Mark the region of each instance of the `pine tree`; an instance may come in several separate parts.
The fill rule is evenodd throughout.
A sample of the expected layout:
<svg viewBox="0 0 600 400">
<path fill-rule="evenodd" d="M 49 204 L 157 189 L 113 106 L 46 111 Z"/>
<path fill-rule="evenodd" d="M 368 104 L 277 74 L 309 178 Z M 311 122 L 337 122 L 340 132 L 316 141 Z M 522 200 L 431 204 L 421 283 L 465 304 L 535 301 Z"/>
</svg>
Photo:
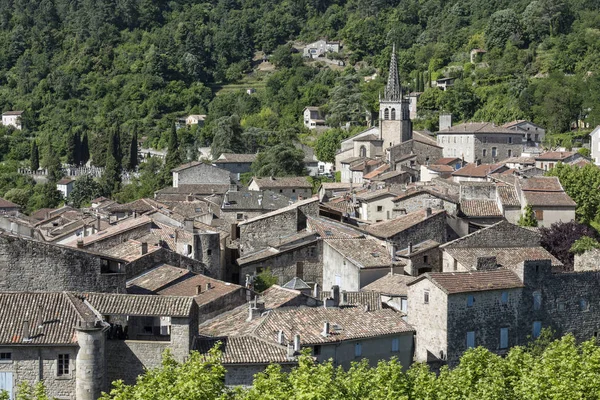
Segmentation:
<svg viewBox="0 0 600 400">
<path fill-rule="evenodd" d="M 30 167 L 32 171 L 37 171 L 39 168 L 39 152 L 36 140 L 33 140 L 31 146 L 30 163 Z"/>
<path fill-rule="evenodd" d="M 135 170 L 138 164 L 138 146 L 137 129 L 134 128 L 129 149 L 129 157 L 127 169 L 131 171 Z"/>
<path fill-rule="evenodd" d="M 88 136 L 85 132 L 81 140 L 80 151 L 79 160 L 81 164 L 85 164 L 89 161 L 90 157 L 89 149 Z"/>
</svg>

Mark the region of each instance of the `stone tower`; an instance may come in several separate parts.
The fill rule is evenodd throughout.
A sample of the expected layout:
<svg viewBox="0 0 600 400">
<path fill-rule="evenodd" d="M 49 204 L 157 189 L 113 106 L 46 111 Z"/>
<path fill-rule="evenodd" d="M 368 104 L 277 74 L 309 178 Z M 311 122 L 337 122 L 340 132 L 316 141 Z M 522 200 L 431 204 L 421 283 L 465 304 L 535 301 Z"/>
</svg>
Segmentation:
<svg viewBox="0 0 600 400">
<path fill-rule="evenodd" d="M 409 99 L 405 97 L 400 82 L 399 78 L 395 48 L 394 43 L 390 63 L 388 79 L 383 98 L 380 95 L 379 130 L 380 139 L 382 139 L 384 149 L 412 139 L 412 123 L 410 119 L 409 104 Z"/>
<path fill-rule="evenodd" d="M 105 341 L 104 334 L 101 326 L 97 326 L 94 322 L 86 322 L 82 321 L 75 327 L 79 349 L 76 360 L 76 400 L 95 400 L 100 397 L 102 390 L 105 390 L 105 366 L 104 362 L 105 354 Z"/>
</svg>

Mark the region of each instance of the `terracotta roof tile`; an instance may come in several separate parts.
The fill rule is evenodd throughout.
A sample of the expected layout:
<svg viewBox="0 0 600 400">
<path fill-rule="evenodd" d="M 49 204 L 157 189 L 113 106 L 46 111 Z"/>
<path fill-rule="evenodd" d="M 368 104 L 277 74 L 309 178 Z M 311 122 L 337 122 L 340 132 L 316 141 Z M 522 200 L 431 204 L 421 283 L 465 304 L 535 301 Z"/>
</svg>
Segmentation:
<svg viewBox="0 0 600 400">
<path fill-rule="evenodd" d="M 383 246 L 377 241 L 370 239 L 326 239 L 325 242 L 343 256 L 356 265 L 361 268 L 377 268 L 390 267 L 392 261 L 390 253 L 385 246 Z M 393 265 L 405 265 L 403 261 L 396 260 Z"/>
<path fill-rule="evenodd" d="M 406 296 L 408 292 L 407 284 L 413 281 L 416 277 L 405 275 L 388 273 L 387 275 L 365 286 L 360 290 L 364 291 L 368 291 L 397 296 Z"/>
<path fill-rule="evenodd" d="M 483 164 L 479 165 L 473 164 L 468 164 L 468 165 L 453 172 L 452 175 L 454 176 L 475 177 L 484 178 L 493 173 L 504 167 L 504 164 Z"/>
<path fill-rule="evenodd" d="M 492 290 L 496 290 L 518 288 L 524 287 L 523 283 L 513 271 L 505 269 L 496 269 L 498 270 L 485 271 L 429 273 L 424 275 L 429 278 L 448 294 L 465 293 Z M 416 283 L 415 280 L 408 285 Z"/>
<path fill-rule="evenodd" d="M 506 206 L 513 207 L 520 206 L 521 204 L 518 197 L 516 190 L 513 186 L 509 185 L 497 185 L 497 192 L 502 203 L 506 208 Z"/>
<path fill-rule="evenodd" d="M 221 362 L 226 365 L 231 364 L 255 364 L 286 363 L 297 363 L 287 358 L 287 346 L 271 343 L 252 336 L 230 336 L 232 337 L 201 338 L 197 341 L 197 345 L 196 349 L 202 354 L 207 354 L 217 343 L 221 343 L 219 349 L 222 351 Z"/>
<path fill-rule="evenodd" d="M 534 158 L 537 160 L 548 160 L 553 161 L 564 160 L 578 153 L 574 152 L 559 152 L 555 151 L 553 152 L 546 152 L 539 155 Z"/>
<path fill-rule="evenodd" d="M 426 210 L 420 210 L 396 218 L 391 220 L 381 222 L 370 225 L 365 228 L 366 231 L 374 236 L 381 238 L 389 238 L 411 227 L 421 223 L 432 217 L 445 212 L 444 210 L 432 210 L 431 214 L 429 217 Z"/>
<path fill-rule="evenodd" d="M 477 257 L 488 257 L 495 256 L 498 265 L 502 267 L 511 268 L 515 267 L 521 262 L 529 260 L 535 260 L 550 259 L 553 267 L 561 267 L 562 263 L 555 257 L 539 245 L 538 247 L 502 247 L 496 248 L 492 247 L 486 248 L 457 248 L 449 247 L 444 250 L 466 268 L 475 268 L 477 264 Z"/>
<path fill-rule="evenodd" d="M 382 301 L 380 293 L 365 291 L 358 291 L 360 292 L 352 291 L 350 292 L 342 291 L 340 295 L 340 306 L 368 306 L 368 310 L 378 310 L 383 308 Z M 324 300 L 332 297 L 331 291 L 322 291 L 319 295 L 321 300 L 325 301 Z M 344 295 L 346 298 L 345 302 L 341 301 Z"/>
<path fill-rule="evenodd" d="M 192 304 L 194 300 L 192 297 L 172 296 L 135 295 L 127 294 L 87 293 L 81 295 L 100 313 L 104 315 L 154 316 L 188 317 L 190 315 Z"/>
<path fill-rule="evenodd" d="M 256 160 L 257 154 L 242 154 L 226 153 L 222 153 L 218 160 L 212 161 L 215 163 L 252 163 Z"/>
<path fill-rule="evenodd" d="M 462 200 L 460 204 L 461 210 L 466 216 L 471 217 L 502 217 L 502 213 L 499 208 L 495 200 L 489 200 L 477 199 L 475 200 Z"/>
<path fill-rule="evenodd" d="M 312 186 L 305 177 L 283 177 L 261 178 L 253 177 L 252 179 L 254 183 L 256 183 L 261 190 L 269 189 L 290 188 L 294 187 L 299 188 L 312 188 Z"/>
</svg>

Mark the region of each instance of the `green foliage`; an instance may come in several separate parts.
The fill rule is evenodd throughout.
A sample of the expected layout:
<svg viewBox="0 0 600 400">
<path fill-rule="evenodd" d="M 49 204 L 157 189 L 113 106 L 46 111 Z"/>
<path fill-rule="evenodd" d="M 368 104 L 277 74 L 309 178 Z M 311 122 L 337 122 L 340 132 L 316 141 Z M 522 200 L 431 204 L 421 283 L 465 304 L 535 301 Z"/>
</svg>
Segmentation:
<svg viewBox="0 0 600 400">
<path fill-rule="evenodd" d="M 238 154 L 244 152 L 244 144 L 242 138 L 242 129 L 238 115 L 233 115 L 229 117 L 223 117 L 215 121 L 215 126 L 212 133 L 213 140 L 211 148 L 211 153 L 214 159 L 216 159 L 223 153 L 234 153 Z"/>
<path fill-rule="evenodd" d="M 122 187 L 120 191 L 114 195 L 115 200 L 121 203 L 127 203 L 137 199 L 146 197 L 153 198 L 154 192 L 162 188 L 161 183 L 157 177 L 160 177 L 164 168 L 162 161 L 158 158 L 153 157 L 148 159 L 139 166 L 138 170 L 140 174 L 139 177 L 133 179 L 132 183 Z"/>
<path fill-rule="evenodd" d="M 88 175 L 81 176 L 75 181 L 73 189 L 69 195 L 67 202 L 72 206 L 79 209 L 80 207 L 90 205 L 92 200 L 102 195 L 102 189 L 101 185 Z"/>
<path fill-rule="evenodd" d="M 32 387 L 27 381 L 23 381 L 16 389 L 16 393 L 15 400 L 51 400 L 48 396 L 43 381 L 38 382 Z M 0 394 L 0 399 L 4 399 L 8 400 L 7 392 L 1 391 Z"/>
<path fill-rule="evenodd" d="M 562 186 L 566 192 L 577 204 L 576 212 L 577 220 L 583 223 L 589 224 L 592 221 L 600 218 L 600 191 L 596 190 L 590 190 L 590 188 L 596 188 L 600 187 L 600 168 L 590 163 L 582 167 L 568 165 L 559 162 L 556 166 L 546 173 L 547 176 L 554 176 L 558 177 Z"/>
<path fill-rule="evenodd" d="M 14 203 L 20 205 L 22 210 L 25 210 L 33 192 L 32 188 L 24 188 L 22 189 L 18 188 L 14 188 L 9 190 L 4 194 L 3 198 Z"/>
<path fill-rule="evenodd" d="M 33 140 L 31 145 L 30 158 L 30 167 L 32 171 L 36 171 L 38 170 L 40 165 L 39 160 L 39 151 L 38 149 L 36 140 Z"/>
<path fill-rule="evenodd" d="M 269 267 L 255 276 L 253 284 L 253 288 L 255 291 L 260 293 L 264 291 L 274 285 L 278 283 L 278 278 L 271 271 Z"/>
<path fill-rule="evenodd" d="M 518 221 L 518 225 L 524 227 L 536 227 L 538 226 L 538 222 L 536 218 L 535 219 L 535 214 L 532 206 L 528 204 L 528 206 L 527 204 L 523 213 L 520 217 Z"/>
<path fill-rule="evenodd" d="M 120 145 L 120 138 L 118 130 L 112 130 L 109 137 L 107 144 L 106 158 L 105 171 L 101 178 L 100 183 L 103 194 L 109 196 L 119 191 L 121 184 L 121 161 L 122 157 Z"/>
<path fill-rule="evenodd" d="M 300 176 L 305 175 L 304 154 L 303 150 L 297 149 L 292 143 L 282 143 L 260 152 L 252 165 L 252 171 L 254 175 L 258 177 L 279 176 Z"/>
<path fill-rule="evenodd" d="M 127 169 L 130 171 L 134 171 L 138 165 L 138 143 L 137 130 L 134 130 L 131 139 L 128 155 Z"/>
<path fill-rule="evenodd" d="M 581 148 L 576 152 L 584 157 L 589 158 L 591 153 L 590 149 L 588 148 Z"/>
<path fill-rule="evenodd" d="M 321 134 L 317 139 L 314 148 L 318 160 L 331 163 L 335 162 L 335 156 L 340 147 L 341 141 L 348 137 L 348 131 L 340 129 L 329 129 Z"/>
<path fill-rule="evenodd" d="M 570 252 L 577 254 L 582 254 L 590 250 L 596 249 L 600 249 L 600 243 L 594 238 L 587 236 L 583 236 L 575 241 L 571 247 Z"/>
</svg>

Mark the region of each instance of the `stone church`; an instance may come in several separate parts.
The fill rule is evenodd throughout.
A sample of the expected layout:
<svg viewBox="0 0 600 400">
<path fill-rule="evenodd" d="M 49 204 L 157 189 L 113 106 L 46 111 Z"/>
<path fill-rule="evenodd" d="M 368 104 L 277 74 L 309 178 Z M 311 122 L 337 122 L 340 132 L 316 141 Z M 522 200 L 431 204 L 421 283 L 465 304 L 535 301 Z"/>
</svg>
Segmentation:
<svg viewBox="0 0 600 400">
<path fill-rule="evenodd" d="M 363 167 L 355 167 L 359 164 L 366 165 L 378 165 L 375 163 L 369 163 L 368 160 L 379 160 L 383 163 L 387 163 L 392 171 L 398 171 L 403 167 L 408 170 L 414 169 L 413 176 L 418 175 L 418 165 L 434 161 L 442 157 L 442 148 L 437 145 L 436 141 L 424 133 L 413 131 L 412 122 L 410 118 L 409 99 L 401 85 L 398 70 L 396 54 L 394 44 L 391 58 L 387 83 L 383 97 L 380 96 L 379 124 L 343 141 L 340 149 L 336 155 L 336 171 L 342 171 L 342 182 L 362 183 L 362 179 L 356 179 L 356 173 L 348 174 L 347 172 L 352 169 L 357 170 Z M 363 168 L 365 174 L 369 172 Z"/>
</svg>

